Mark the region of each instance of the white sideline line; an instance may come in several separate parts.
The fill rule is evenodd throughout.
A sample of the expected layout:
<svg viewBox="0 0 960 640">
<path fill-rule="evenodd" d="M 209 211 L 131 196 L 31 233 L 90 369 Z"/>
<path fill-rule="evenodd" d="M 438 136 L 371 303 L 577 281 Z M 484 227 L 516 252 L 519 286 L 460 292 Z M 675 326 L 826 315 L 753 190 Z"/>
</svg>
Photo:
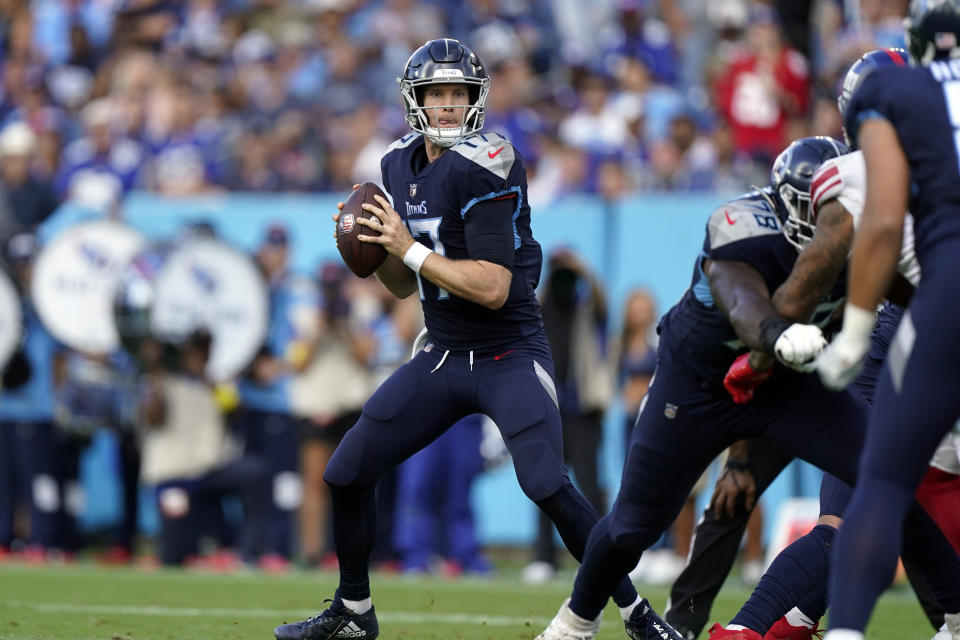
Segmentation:
<svg viewBox="0 0 960 640">
<path fill-rule="evenodd" d="M 4 603 L 6 607 L 13 609 L 28 609 L 33 611 L 59 613 L 80 613 L 104 615 L 138 615 L 172 617 L 273 618 L 279 623 L 284 620 L 291 621 L 308 617 L 316 614 L 318 610 L 304 610 L 208 608 L 145 606 L 89 605 L 58 603 L 49 603 L 9 600 Z M 537 626 L 549 624 L 550 618 L 534 617 L 485 616 L 468 614 L 444 613 L 431 614 L 404 612 L 383 612 L 377 611 L 379 621 L 403 623 L 462 624 L 500 626 L 522 625 L 526 623 Z"/>
</svg>

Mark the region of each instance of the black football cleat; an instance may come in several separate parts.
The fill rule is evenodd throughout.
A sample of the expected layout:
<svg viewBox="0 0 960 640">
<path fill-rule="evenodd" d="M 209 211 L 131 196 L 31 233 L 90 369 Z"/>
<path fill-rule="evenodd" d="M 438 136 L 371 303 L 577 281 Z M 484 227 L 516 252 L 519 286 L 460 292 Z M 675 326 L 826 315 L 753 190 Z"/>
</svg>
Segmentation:
<svg viewBox="0 0 960 640">
<path fill-rule="evenodd" d="M 379 634 L 378 622 L 373 608 L 362 614 L 356 614 L 346 608 L 339 598 L 332 600 L 325 600 L 325 602 L 332 602 L 331 606 L 323 612 L 304 621 L 286 624 L 277 627 L 274 632 L 276 640 L 375 640 Z"/>
<path fill-rule="evenodd" d="M 635 607 L 629 619 L 624 622 L 626 633 L 631 640 L 685 640 L 685 638 L 656 613 L 647 599 L 643 598 Z"/>
</svg>

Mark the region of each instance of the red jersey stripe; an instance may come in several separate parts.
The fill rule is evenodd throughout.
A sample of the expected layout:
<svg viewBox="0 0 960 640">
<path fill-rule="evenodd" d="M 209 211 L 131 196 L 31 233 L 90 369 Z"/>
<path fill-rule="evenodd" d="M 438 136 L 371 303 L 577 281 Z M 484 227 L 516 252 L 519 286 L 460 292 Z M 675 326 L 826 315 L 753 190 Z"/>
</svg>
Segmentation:
<svg viewBox="0 0 960 640">
<path fill-rule="evenodd" d="M 829 192 L 833 187 L 842 183 L 842 179 L 838 178 L 837 179 L 816 192 L 813 201 L 814 212 L 820 204 L 820 201 L 825 194 Z"/>
<path fill-rule="evenodd" d="M 834 165 L 825 171 L 820 171 L 815 175 L 809 193 L 814 194 L 819 191 L 822 185 L 839 174 L 838 166 Z"/>
</svg>

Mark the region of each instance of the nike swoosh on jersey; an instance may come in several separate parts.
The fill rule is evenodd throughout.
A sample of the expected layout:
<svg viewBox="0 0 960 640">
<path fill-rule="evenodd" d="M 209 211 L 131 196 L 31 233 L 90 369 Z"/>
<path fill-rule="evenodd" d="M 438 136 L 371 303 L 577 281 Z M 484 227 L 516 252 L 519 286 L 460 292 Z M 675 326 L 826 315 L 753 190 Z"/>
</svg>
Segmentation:
<svg viewBox="0 0 960 640">
<path fill-rule="evenodd" d="M 501 147 L 494 152 L 489 152 L 488 150 L 488 157 L 491 159 L 495 158 L 503 149 L 505 147 Z"/>
<path fill-rule="evenodd" d="M 730 218 L 728 210 L 724 212 L 724 213 L 726 220 L 728 224 L 733 225 L 736 223 L 736 220 Z"/>
</svg>

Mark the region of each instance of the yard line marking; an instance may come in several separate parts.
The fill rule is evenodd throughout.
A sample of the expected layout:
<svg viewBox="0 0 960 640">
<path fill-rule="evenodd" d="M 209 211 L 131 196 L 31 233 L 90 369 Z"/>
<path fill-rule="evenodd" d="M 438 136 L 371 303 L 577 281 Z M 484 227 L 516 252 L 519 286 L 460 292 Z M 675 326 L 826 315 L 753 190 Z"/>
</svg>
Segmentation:
<svg viewBox="0 0 960 640">
<path fill-rule="evenodd" d="M 138 615 L 172 617 L 213 617 L 274 618 L 279 621 L 303 618 L 316 614 L 317 610 L 205 608 L 150 606 L 92 605 L 7 600 L 4 604 L 9 608 L 56 613 L 79 613 L 103 615 Z M 422 623 L 441 624 L 469 624 L 497 626 L 510 626 L 528 623 L 532 625 L 543 625 L 549 623 L 550 618 L 541 617 L 482 616 L 473 614 L 441 613 L 385 612 L 377 611 L 379 621 L 386 622 L 418 624 Z"/>
</svg>

